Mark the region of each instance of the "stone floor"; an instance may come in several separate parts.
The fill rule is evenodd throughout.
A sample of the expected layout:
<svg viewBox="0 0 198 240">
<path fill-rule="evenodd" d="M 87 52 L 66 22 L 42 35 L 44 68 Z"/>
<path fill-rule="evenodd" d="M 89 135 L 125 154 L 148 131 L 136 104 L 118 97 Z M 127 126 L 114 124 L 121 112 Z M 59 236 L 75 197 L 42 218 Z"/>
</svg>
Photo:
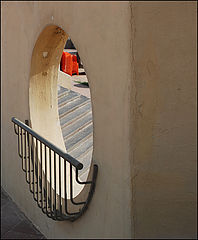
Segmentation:
<svg viewBox="0 0 198 240">
<path fill-rule="evenodd" d="M 80 77 L 75 75 L 73 76 L 72 77 L 72 84 L 71 89 L 72 91 L 80 93 L 82 95 L 87 96 L 85 97 L 90 98 L 90 88 L 87 86 L 83 84 L 77 82 L 77 81 L 82 82 L 87 82 L 87 78 L 85 78 L 86 76 L 84 78 L 83 74 L 81 78 L 81 75 Z"/>
<path fill-rule="evenodd" d="M 30 221 L 20 210 L 17 206 L 11 199 L 5 191 L 1 188 L 1 239 L 46 239 L 35 227 Z"/>
<path fill-rule="evenodd" d="M 84 71 L 84 69 L 79 69 L 79 75 L 72 75 L 70 78 L 70 75 L 65 74 L 65 82 L 63 78 L 60 83 L 59 81 L 59 85 L 61 85 L 63 87 L 68 88 L 68 86 L 66 82 L 67 81 L 67 77 L 68 75 L 71 81 L 71 87 L 70 85 L 69 89 L 75 92 L 77 92 L 81 94 L 82 95 L 87 96 L 85 97 L 90 98 L 90 88 L 86 85 L 80 83 L 88 83 L 88 81 L 87 76 L 83 74 L 82 76 L 80 73 L 82 71 Z M 61 72 L 63 73 L 62 70 Z"/>
</svg>

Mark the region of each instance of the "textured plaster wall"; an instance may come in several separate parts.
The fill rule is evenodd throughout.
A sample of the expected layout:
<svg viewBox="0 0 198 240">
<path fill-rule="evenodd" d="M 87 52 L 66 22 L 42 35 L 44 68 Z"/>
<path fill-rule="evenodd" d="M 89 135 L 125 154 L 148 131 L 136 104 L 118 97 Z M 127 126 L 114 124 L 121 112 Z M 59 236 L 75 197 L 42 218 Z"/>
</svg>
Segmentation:
<svg viewBox="0 0 198 240">
<path fill-rule="evenodd" d="M 133 197 L 132 201 L 133 229 L 133 237 L 138 238 L 196 238 L 196 232 L 196 70 L 196 2 L 131 2 L 131 14 L 132 18 L 131 25 L 132 33 L 131 37 L 132 45 L 132 101 L 131 105 L 132 123 L 132 185 Z"/>
<path fill-rule="evenodd" d="M 2 9 L 2 143 L 2 185 L 18 205 L 47 238 L 95 238 L 115 237 L 120 238 L 195 238 L 196 227 L 196 138 L 196 2 L 137 2 L 2 2 Z M 94 143 L 93 160 L 98 164 L 99 168 L 96 190 L 88 210 L 79 220 L 73 223 L 65 222 L 55 222 L 41 213 L 28 190 L 17 152 L 16 138 L 10 120 L 13 115 L 23 121 L 30 118 L 29 113 L 29 82 L 31 58 L 34 45 L 42 30 L 49 24 L 55 24 L 63 29 L 71 38 L 79 52 L 90 84 L 92 101 L 94 125 Z"/>
<path fill-rule="evenodd" d="M 130 166 L 129 151 L 129 106 L 128 102 L 130 97 L 129 86 L 130 80 L 130 12 L 129 3 L 125 2 L 86 2 L 2 2 L 2 85 L 2 185 L 18 205 L 47 238 L 67 238 L 114 237 L 125 238 L 131 236 L 131 213 L 130 209 L 131 195 Z M 37 39 L 44 28 L 50 24 L 55 24 L 64 30 L 71 38 L 79 52 L 90 84 L 93 107 L 94 131 L 94 143 L 93 160 L 99 167 L 96 190 L 88 210 L 80 219 L 73 223 L 67 222 L 56 222 L 46 217 L 37 206 L 32 197 L 25 182 L 25 176 L 21 169 L 21 163 L 17 153 L 17 138 L 14 132 L 10 117 L 15 116 L 21 120 L 30 119 L 29 110 L 29 81 L 32 52 Z"/>
</svg>

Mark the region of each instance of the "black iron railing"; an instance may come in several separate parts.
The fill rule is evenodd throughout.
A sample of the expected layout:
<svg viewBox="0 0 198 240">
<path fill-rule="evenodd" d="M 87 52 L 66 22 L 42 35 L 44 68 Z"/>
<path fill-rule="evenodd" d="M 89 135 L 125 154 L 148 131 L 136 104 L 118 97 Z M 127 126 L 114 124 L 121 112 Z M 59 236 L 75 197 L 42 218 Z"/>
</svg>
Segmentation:
<svg viewBox="0 0 198 240">
<path fill-rule="evenodd" d="M 83 164 L 48 141 L 34 131 L 28 126 L 28 122 L 25 124 L 16 118 L 12 118 L 12 122 L 14 123 L 14 130 L 18 137 L 18 153 L 22 161 L 22 168 L 26 176 L 26 181 L 29 185 L 29 189 L 38 205 L 46 215 L 54 220 L 61 220 L 59 221 L 67 220 L 74 221 L 80 217 L 86 210 L 94 192 L 98 168 L 96 164 L 93 165 L 93 171 L 92 180 L 83 182 L 79 180 L 78 173 L 83 168 Z M 76 201 L 73 196 L 74 184 L 74 180 L 76 184 L 84 185 L 90 186 L 88 191 L 86 201 Z M 75 170 L 75 178 L 73 178 L 73 170 Z M 79 205 L 81 207 L 76 210 Z M 67 184 L 71 185 L 68 188 Z"/>
</svg>

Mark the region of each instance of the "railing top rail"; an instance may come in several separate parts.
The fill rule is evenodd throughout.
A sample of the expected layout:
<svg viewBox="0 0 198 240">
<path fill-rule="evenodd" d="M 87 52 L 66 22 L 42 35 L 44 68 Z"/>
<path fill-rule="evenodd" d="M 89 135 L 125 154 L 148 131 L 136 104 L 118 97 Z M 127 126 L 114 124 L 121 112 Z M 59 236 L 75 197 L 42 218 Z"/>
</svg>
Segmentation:
<svg viewBox="0 0 198 240">
<path fill-rule="evenodd" d="M 83 168 L 83 164 L 78 161 L 78 160 L 74 158 L 70 155 L 64 152 L 59 148 L 54 145 L 44 138 L 37 133 L 28 126 L 19 120 L 14 117 L 11 118 L 12 122 L 18 125 L 40 141 L 48 147 L 58 154 L 64 159 L 70 163 L 79 170 Z"/>
</svg>

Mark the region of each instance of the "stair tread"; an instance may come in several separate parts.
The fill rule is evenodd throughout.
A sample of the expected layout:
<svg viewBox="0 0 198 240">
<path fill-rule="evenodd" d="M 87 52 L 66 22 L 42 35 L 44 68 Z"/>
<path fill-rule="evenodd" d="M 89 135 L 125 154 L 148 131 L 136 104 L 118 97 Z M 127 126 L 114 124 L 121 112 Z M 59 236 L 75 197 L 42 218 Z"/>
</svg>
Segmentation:
<svg viewBox="0 0 198 240">
<path fill-rule="evenodd" d="M 65 115 L 71 111 L 72 111 L 77 108 L 80 107 L 81 104 L 85 104 L 87 101 L 91 101 L 88 98 L 82 95 L 80 95 L 79 98 L 76 99 L 72 101 L 67 103 L 61 108 L 59 108 L 59 115 L 61 118 L 61 115 Z"/>
<path fill-rule="evenodd" d="M 93 150 L 93 146 L 91 144 L 90 146 L 87 150 L 86 153 L 79 156 L 78 157 L 78 161 L 79 161 L 83 164 L 83 168 L 85 168 L 89 166 L 91 162 L 92 154 Z"/>
<path fill-rule="evenodd" d="M 92 117 L 91 100 L 88 98 L 64 87 L 60 86 L 58 90 L 58 104 L 60 123 L 63 135 L 66 148 L 68 153 L 79 161 L 83 163 L 83 169 L 79 172 L 79 176 L 83 175 L 85 176 L 87 170 L 90 166 L 92 158 L 93 144 L 93 128 Z"/>
<path fill-rule="evenodd" d="M 79 130 L 86 124 L 87 124 L 91 121 L 92 123 L 92 115 L 91 111 L 89 112 L 85 115 L 84 115 L 80 118 L 71 124 L 67 126 L 67 125 L 63 128 L 62 129 L 63 137 L 66 138 L 71 134 L 74 133 Z"/>
<path fill-rule="evenodd" d="M 62 97 L 58 99 L 58 104 L 59 108 L 62 104 L 66 103 L 64 104 L 68 103 L 67 102 L 72 100 L 76 98 L 76 97 L 80 95 L 80 94 L 77 93 L 72 91 L 68 91 L 70 92 L 66 92 L 68 93 L 62 96 Z"/>
<path fill-rule="evenodd" d="M 66 138 L 65 141 L 66 148 L 68 151 L 74 147 L 75 146 L 81 143 L 81 141 L 89 136 L 93 131 L 93 125 L 92 123 L 90 124 L 75 134 L 70 137 L 71 138 Z"/>
<path fill-rule="evenodd" d="M 91 102 L 87 102 L 86 104 L 69 113 L 60 119 L 60 123 L 61 127 L 62 127 L 68 123 L 68 124 L 73 121 L 75 121 L 76 118 L 80 117 L 90 111 L 91 111 Z"/>
<path fill-rule="evenodd" d="M 93 138 L 92 136 L 90 137 L 83 142 L 78 146 L 71 151 L 68 151 L 69 154 L 75 158 L 80 161 L 81 158 L 81 162 L 83 160 L 83 164 L 86 164 L 86 159 L 84 159 L 84 161 L 82 157 L 86 155 L 88 151 L 93 148 Z"/>
<path fill-rule="evenodd" d="M 63 93 L 66 93 L 70 90 L 68 89 L 63 87 L 59 85 L 58 86 L 58 98 L 60 95 L 60 98 Z"/>
</svg>

